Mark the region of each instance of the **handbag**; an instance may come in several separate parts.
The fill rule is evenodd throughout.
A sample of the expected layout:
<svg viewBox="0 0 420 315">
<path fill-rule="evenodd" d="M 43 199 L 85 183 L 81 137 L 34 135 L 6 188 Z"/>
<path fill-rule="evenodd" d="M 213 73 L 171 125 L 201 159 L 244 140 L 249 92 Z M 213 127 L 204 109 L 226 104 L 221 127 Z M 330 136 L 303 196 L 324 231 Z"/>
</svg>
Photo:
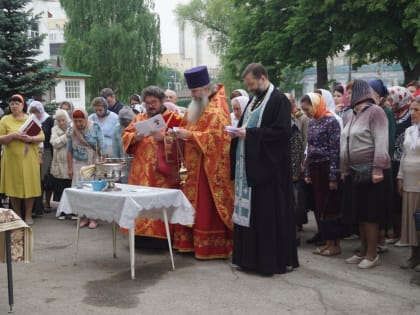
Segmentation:
<svg viewBox="0 0 420 315">
<path fill-rule="evenodd" d="M 352 182 L 357 185 L 366 184 L 372 183 L 372 175 L 373 163 L 371 162 L 356 164 L 351 164 L 349 145 L 350 137 L 350 132 L 353 122 L 353 116 L 349 127 L 347 138 L 347 146 L 348 162 L 349 160 L 351 174 Z"/>
<path fill-rule="evenodd" d="M 355 164 L 350 166 L 351 171 L 352 181 L 356 184 L 365 184 L 372 183 L 372 172 L 373 164 L 371 163 L 364 163 L 362 164 Z"/>
</svg>

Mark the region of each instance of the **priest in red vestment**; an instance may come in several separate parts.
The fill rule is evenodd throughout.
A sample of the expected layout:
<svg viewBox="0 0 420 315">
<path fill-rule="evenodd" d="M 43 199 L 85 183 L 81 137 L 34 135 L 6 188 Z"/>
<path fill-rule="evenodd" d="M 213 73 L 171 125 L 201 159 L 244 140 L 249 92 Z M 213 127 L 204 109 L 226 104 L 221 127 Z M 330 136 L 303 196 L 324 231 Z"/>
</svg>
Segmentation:
<svg viewBox="0 0 420 315">
<path fill-rule="evenodd" d="M 142 91 L 142 95 L 146 108 L 147 112 L 138 114 L 125 130 L 122 132 L 122 142 L 124 150 L 128 153 L 134 156 L 127 184 L 166 188 L 179 188 L 178 167 L 175 156 L 171 157 L 173 162 L 167 164 L 164 172 L 157 167 L 159 150 L 165 148 L 170 156 L 173 152 L 168 152 L 168 145 L 163 146 L 164 142 L 168 142 L 170 136 L 165 132 L 169 129 L 179 125 L 181 121 L 182 117 L 176 113 L 168 110 L 163 104 L 165 100 L 165 95 L 163 90 L 156 86 L 149 86 Z M 166 234 L 164 224 L 161 220 L 156 220 L 144 218 L 138 218 L 135 224 L 135 235 L 140 236 L 152 237 L 166 239 Z M 135 125 L 137 122 L 144 121 L 159 114 L 161 114 L 167 125 L 166 130 L 161 132 L 156 131 L 147 136 L 137 132 Z M 162 162 L 165 157 L 162 155 L 159 162 Z M 160 151 L 161 155 L 165 151 Z M 172 231 L 172 224 L 170 226 Z"/>
<path fill-rule="evenodd" d="M 193 227 L 175 226 L 174 241 L 174 247 L 181 252 L 194 252 L 197 259 L 206 259 L 229 258 L 232 252 L 233 238 L 232 216 L 234 193 L 234 185 L 229 175 L 230 164 L 229 157 L 230 138 L 224 130 L 226 125 L 230 125 L 230 116 L 223 85 L 218 85 L 214 91 L 211 85 L 207 67 L 201 66 L 186 71 L 184 75 L 192 96 L 192 101 L 177 133 L 177 137 L 185 141 L 184 155 L 187 172 L 187 179 L 182 186 L 182 190 L 196 210 L 195 222 Z"/>
</svg>

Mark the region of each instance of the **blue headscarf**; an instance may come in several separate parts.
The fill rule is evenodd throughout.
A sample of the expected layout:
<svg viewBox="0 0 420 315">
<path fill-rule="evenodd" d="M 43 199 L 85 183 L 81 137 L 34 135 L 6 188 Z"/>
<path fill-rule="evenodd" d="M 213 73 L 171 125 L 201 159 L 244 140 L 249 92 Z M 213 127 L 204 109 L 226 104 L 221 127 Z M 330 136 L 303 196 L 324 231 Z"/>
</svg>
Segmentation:
<svg viewBox="0 0 420 315">
<path fill-rule="evenodd" d="M 103 97 L 97 97 L 93 99 L 92 104 L 91 102 L 92 107 L 97 106 L 103 106 L 104 108 L 104 113 L 100 116 L 97 114 L 96 114 L 98 117 L 105 117 L 109 115 L 108 104 L 105 98 Z"/>
</svg>

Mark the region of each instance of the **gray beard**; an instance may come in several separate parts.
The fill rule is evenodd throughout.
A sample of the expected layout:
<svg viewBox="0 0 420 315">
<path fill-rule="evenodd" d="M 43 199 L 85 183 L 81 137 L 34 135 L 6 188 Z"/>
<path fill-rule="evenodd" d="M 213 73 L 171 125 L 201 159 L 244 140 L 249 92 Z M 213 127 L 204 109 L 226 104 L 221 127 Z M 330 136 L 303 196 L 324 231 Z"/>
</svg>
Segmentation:
<svg viewBox="0 0 420 315">
<path fill-rule="evenodd" d="M 196 98 L 192 100 L 188 107 L 188 122 L 192 124 L 196 123 L 200 117 L 207 105 L 208 105 L 209 101 L 207 97 L 203 97 L 205 98 Z"/>
</svg>

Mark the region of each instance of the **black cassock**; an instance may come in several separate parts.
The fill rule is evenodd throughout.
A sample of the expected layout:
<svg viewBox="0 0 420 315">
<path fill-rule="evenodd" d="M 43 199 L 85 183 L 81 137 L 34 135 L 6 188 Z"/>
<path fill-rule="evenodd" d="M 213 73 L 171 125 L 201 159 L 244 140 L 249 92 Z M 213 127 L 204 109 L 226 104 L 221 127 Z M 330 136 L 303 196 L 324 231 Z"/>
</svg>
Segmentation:
<svg viewBox="0 0 420 315">
<path fill-rule="evenodd" d="M 291 174 L 290 147 L 291 123 L 291 106 L 286 96 L 275 88 L 265 107 L 259 128 L 247 128 L 245 143 L 245 166 L 248 185 L 252 187 L 250 227 L 245 227 L 234 224 L 234 234 L 233 263 L 245 269 L 253 270 L 262 274 L 285 273 L 289 267 L 298 267 L 298 262 L 295 229 L 295 216 L 293 208 L 293 192 Z M 235 179 L 236 152 L 238 139 L 233 139 L 230 150 L 231 168 L 231 177 Z M 238 125 L 242 125 L 243 115 Z"/>
</svg>

